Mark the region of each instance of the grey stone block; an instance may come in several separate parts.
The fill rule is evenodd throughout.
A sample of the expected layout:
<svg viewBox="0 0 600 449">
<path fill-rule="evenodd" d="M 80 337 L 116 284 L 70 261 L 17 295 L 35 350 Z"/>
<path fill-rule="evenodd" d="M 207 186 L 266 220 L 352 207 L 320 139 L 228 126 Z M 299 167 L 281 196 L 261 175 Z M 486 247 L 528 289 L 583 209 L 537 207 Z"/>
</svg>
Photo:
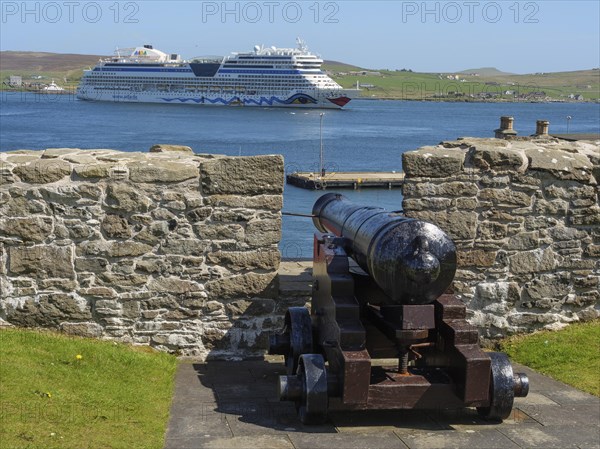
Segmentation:
<svg viewBox="0 0 600 449">
<path fill-rule="evenodd" d="M 206 195 L 223 194 L 241 194 L 248 195 L 279 194 L 283 192 L 283 178 L 284 172 L 282 156 L 257 156 L 251 157 L 225 158 L 203 161 L 200 165 L 201 192 Z"/>
</svg>

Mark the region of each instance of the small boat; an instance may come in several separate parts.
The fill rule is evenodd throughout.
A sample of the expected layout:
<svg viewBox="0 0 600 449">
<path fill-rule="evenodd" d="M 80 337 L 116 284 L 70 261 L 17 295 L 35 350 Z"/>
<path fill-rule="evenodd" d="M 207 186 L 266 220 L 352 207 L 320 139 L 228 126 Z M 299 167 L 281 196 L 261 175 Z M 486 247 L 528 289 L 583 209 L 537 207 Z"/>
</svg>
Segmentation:
<svg viewBox="0 0 600 449">
<path fill-rule="evenodd" d="M 59 86 L 52 80 L 50 84 L 42 88 L 40 92 L 45 93 L 61 93 L 65 92 L 65 89 Z"/>
</svg>

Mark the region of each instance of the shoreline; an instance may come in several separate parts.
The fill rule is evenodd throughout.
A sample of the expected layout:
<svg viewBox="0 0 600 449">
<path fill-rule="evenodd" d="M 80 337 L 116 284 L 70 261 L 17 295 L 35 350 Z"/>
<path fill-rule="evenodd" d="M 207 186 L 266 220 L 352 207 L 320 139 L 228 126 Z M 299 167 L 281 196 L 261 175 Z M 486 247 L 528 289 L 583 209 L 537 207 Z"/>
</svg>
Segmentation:
<svg viewBox="0 0 600 449">
<path fill-rule="evenodd" d="M 432 98 L 411 98 L 389 97 L 362 97 L 353 99 L 353 101 L 362 100 L 393 101 L 404 101 L 427 102 L 461 103 L 546 103 L 544 104 L 558 103 L 565 104 L 563 103 L 580 104 L 585 103 L 600 104 L 600 99 L 580 100 L 562 100 L 564 99 L 556 100 L 553 99 L 549 100 L 530 100 L 508 99 L 454 99 Z"/>
<path fill-rule="evenodd" d="M 580 104 L 585 103 L 600 104 L 600 99 L 589 99 L 579 100 L 561 99 L 539 100 L 502 99 L 474 99 L 428 98 L 413 98 L 391 97 L 359 97 L 352 100 L 355 101 L 363 101 L 367 100 L 386 101 L 399 101 L 422 102 L 457 103 L 542 103 L 546 104 L 557 103 L 563 103 Z M 39 90 L 35 90 L 11 88 L 6 88 L 6 86 L 0 86 L 0 93 L 14 92 L 15 93 L 28 93 L 42 95 L 74 95 L 76 92 L 76 88 L 71 89 L 66 87 L 64 91 L 50 92 L 46 92 Z"/>
</svg>

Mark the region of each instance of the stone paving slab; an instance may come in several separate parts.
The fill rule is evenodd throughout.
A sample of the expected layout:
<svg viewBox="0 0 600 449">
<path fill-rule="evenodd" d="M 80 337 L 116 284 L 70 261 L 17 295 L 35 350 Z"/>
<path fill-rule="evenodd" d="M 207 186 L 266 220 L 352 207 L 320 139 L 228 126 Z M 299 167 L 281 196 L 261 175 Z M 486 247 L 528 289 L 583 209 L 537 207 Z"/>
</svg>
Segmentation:
<svg viewBox="0 0 600 449">
<path fill-rule="evenodd" d="M 407 447 L 400 438 L 392 432 L 386 431 L 373 435 L 371 434 L 367 435 L 355 434 L 351 435 L 337 434 L 325 434 L 295 433 L 288 435 L 295 449 L 334 449 L 338 448 L 367 449 L 407 449 Z"/>
<path fill-rule="evenodd" d="M 278 274 L 280 282 L 279 290 L 281 296 L 285 297 L 304 296 L 310 296 L 312 293 L 312 260 L 308 261 L 304 260 L 283 260 L 278 270 Z M 297 248 L 290 248 L 291 251 Z"/>
<path fill-rule="evenodd" d="M 236 362 L 181 363 L 177 371 L 170 420 L 166 436 L 165 449 L 189 449 L 194 448 L 235 449 L 256 448 L 288 449 L 395 448 L 399 449 L 464 448 L 561 448 L 600 449 L 600 399 L 548 378 L 526 367 L 514 364 L 515 371 L 528 373 L 531 389 L 528 398 L 517 398 L 511 416 L 501 424 L 489 423 L 479 417 L 474 409 L 455 410 L 331 412 L 328 423 L 321 426 L 305 426 L 298 419 L 293 404 L 278 401 L 276 394 L 276 378 L 285 372 L 282 358 L 269 356 L 267 360 Z"/>
<path fill-rule="evenodd" d="M 409 449 L 423 449 L 454 448 L 458 449 L 471 448 L 492 448 L 496 449 L 505 448 L 517 449 L 520 447 L 509 438 L 494 429 L 486 429 L 482 430 L 450 431 L 427 432 L 410 435 L 398 435 Z"/>
<path fill-rule="evenodd" d="M 551 448 L 598 448 L 600 444 L 600 429 L 586 426 L 566 425 L 560 425 L 558 426 L 549 426 L 541 428 L 528 428 L 526 432 L 516 429 L 505 429 L 499 430 L 505 435 L 521 447 L 546 449 Z"/>
</svg>

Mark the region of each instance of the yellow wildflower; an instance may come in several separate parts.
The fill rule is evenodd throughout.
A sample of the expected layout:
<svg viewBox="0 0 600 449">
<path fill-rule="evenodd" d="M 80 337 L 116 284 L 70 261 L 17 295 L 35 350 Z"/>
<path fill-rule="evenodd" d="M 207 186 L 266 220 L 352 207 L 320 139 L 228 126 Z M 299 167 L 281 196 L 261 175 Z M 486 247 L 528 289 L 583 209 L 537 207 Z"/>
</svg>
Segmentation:
<svg viewBox="0 0 600 449">
<path fill-rule="evenodd" d="M 79 354 L 78 353 L 75 357 L 76 361 L 77 359 L 78 361 L 83 359 L 83 356 Z"/>
</svg>

